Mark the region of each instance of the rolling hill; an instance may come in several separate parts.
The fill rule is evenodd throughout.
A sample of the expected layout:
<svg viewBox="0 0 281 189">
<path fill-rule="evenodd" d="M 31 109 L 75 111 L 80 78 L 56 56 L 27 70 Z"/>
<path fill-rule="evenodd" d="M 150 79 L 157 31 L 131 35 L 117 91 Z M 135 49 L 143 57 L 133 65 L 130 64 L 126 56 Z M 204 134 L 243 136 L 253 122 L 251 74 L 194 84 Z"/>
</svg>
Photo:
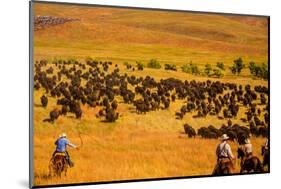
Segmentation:
<svg viewBox="0 0 281 189">
<path fill-rule="evenodd" d="M 268 35 L 266 17 L 238 17 L 227 15 L 204 14 L 185 12 L 170 12 L 150 10 L 118 9 L 112 8 L 60 5 L 42 4 L 39 3 L 35 5 L 35 15 L 49 15 L 53 16 L 80 19 L 80 21 L 67 23 L 48 28 L 35 32 L 35 57 L 63 57 L 84 58 L 87 56 L 104 60 L 111 60 L 117 62 L 131 61 L 135 62 L 136 60 L 145 61 L 156 57 L 159 61 L 173 63 L 180 65 L 192 61 L 198 64 L 214 63 L 221 61 L 227 64 L 231 64 L 234 59 L 240 56 L 244 58 L 245 62 L 254 61 L 258 63 L 267 62 L 267 53 L 268 49 L 267 45 Z"/>
</svg>

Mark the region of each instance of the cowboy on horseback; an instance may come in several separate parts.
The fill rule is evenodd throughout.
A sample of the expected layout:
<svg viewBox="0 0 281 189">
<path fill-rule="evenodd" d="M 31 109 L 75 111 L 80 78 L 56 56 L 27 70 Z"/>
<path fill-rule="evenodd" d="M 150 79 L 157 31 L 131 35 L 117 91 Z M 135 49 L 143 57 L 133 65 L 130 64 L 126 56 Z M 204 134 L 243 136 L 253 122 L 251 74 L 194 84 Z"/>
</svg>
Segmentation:
<svg viewBox="0 0 281 189">
<path fill-rule="evenodd" d="M 241 159 L 240 166 L 240 173 L 261 172 L 263 172 L 264 171 L 263 166 L 261 162 L 257 156 L 253 155 L 252 145 L 249 138 L 246 138 L 242 145 L 238 148 L 237 153 L 237 158 L 240 159 Z"/>
<path fill-rule="evenodd" d="M 243 145 L 241 145 L 241 151 L 242 149 L 245 154 L 246 158 L 247 158 L 251 157 L 253 153 L 252 150 L 252 145 L 249 138 L 246 138 Z"/>
<path fill-rule="evenodd" d="M 233 154 L 231 150 L 231 148 L 228 142 L 227 142 L 229 138 L 227 135 L 228 134 L 223 134 L 221 138 L 221 143 L 217 146 L 216 153 L 217 159 L 217 163 L 213 172 L 213 175 L 222 174 L 224 168 L 222 168 L 222 165 L 231 165 L 231 168 L 233 168 L 233 164 L 232 161 L 235 160 L 235 156 Z M 226 166 L 225 168 L 230 168 Z"/>
<path fill-rule="evenodd" d="M 55 143 L 56 147 L 56 149 L 54 153 L 53 154 L 52 159 L 54 158 L 55 154 L 60 153 L 64 153 L 67 161 L 70 167 L 73 167 L 74 165 L 74 164 L 70 159 L 69 153 L 67 152 L 66 147 L 69 146 L 73 148 L 77 148 L 76 145 L 73 144 L 69 142 L 69 140 L 65 137 L 67 137 L 65 133 L 63 133 L 63 134 L 59 136 L 59 137 L 56 141 Z"/>
</svg>

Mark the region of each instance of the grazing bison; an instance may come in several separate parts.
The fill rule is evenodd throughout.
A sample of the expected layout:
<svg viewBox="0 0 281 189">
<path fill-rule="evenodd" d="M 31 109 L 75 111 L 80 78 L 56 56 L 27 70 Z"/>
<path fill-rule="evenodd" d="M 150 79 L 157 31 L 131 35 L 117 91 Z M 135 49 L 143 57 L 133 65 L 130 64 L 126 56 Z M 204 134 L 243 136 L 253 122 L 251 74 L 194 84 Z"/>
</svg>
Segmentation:
<svg viewBox="0 0 281 189">
<path fill-rule="evenodd" d="M 107 109 L 106 110 L 106 116 L 105 114 L 106 121 L 110 122 L 114 122 L 118 119 L 119 115 L 119 113 L 114 110 L 115 109 L 109 108 Z"/>
<path fill-rule="evenodd" d="M 195 137 L 196 135 L 196 131 L 193 129 L 195 128 L 193 128 L 188 124 L 184 124 L 184 130 L 186 134 L 187 134 L 189 138 Z"/>
<path fill-rule="evenodd" d="M 54 60 L 51 65 L 47 60 L 36 61 L 34 65 L 34 88 L 46 92 L 41 98 L 41 103 L 44 108 L 48 105 L 47 93 L 56 99 L 60 110 L 58 116 L 52 111 L 53 116 L 50 120 L 54 121 L 59 115 L 74 114 L 77 119 L 81 118 L 83 113 L 82 106 L 87 106 L 90 108 L 96 108 L 101 111 L 95 115 L 99 118 L 104 117 L 106 121 L 112 122 L 118 119 L 119 114 L 116 110 L 120 104 L 118 103 L 130 104 L 135 107 L 137 113 L 146 113 L 152 111 L 157 111 L 167 109 L 178 99 L 178 102 L 182 101 L 181 110 L 176 112 L 176 119 L 183 119 L 186 114 L 191 114 L 195 118 L 202 118 L 210 116 L 215 116 L 222 120 L 227 119 L 227 126 L 217 129 L 214 126 L 198 130 L 198 134 L 204 138 L 217 138 L 223 133 L 227 133 L 237 139 L 250 133 L 259 136 L 268 136 L 267 128 L 269 123 L 268 104 L 268 88 L 263 86 L 254 86 L 246 85 L 245 87 L 232 83 L 225 83 L 218 81 L 213 81 L 209 80 L 205 81 L 187 80 L 183 81 L 179 79 L 169 78 L 157 80 L 151 76 L 139 77 L 132 74 L 122 74 L 117 64 L 112 64 L 112 62 L 92 60 L 88 59 L 85 64 L 79 62 L 75 60 Z M 245 125 L 250 124 L 249 132 L 240 126 L 234 126 L 232 122 L 243 110 L 246 116 L 243 120 Z M 118 99 L 124 99 L 120 103 Z"/>
<path fill-rule="evenodd" d="M 57 118 L 58 120 L 58 118 L 60 114 L 60 112 L 56 109 L 55 109 L 51 111 L 49 115 L 50 117 L 49 121 L 48 119 L 49 122 L 54 122 Z"/>
<path fill-rule="evenodd" d="M 42 96 L 41 96 L 40 100 L 41 98 L 41 103 L 43 107 L 47 107 L 48 102 L 48 98 L 44 95 Z"/>
</svg>

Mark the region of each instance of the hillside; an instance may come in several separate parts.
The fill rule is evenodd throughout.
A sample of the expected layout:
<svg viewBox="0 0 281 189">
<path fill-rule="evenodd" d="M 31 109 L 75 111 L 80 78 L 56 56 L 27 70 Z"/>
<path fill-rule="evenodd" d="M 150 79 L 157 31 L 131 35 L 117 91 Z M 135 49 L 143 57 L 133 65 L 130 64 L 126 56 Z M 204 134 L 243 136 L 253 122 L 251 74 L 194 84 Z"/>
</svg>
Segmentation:
<svg viewBox="0 0 281 189">
<path fill-rule="evenodd" d="M 84 58 L 85 56 L 118 62 L 139 60 L 146 61 L 152 58 L 156 58 L 163 62 L 168 62 L 178 64 L 178 65 L 192 61 L 198 64 L 215 63 L 218 61 L 222 61 L 230 65 L 235 57 L 242 56 L 245 61 L 267 62 L 267 18 L 257 17 L 240 17 L 217 15 L 212 15 L 177 12 L 169 12 L 146 10 L 120 9 L 111 8 L 76 6 L 55 5 L 45 4 L 35 4 L 35 15 L 48 15 L 80 19 L 80 21 L 68 23 L 48 28 L 35 32 L 35 57 L 65 57 Z"/>
</svg>

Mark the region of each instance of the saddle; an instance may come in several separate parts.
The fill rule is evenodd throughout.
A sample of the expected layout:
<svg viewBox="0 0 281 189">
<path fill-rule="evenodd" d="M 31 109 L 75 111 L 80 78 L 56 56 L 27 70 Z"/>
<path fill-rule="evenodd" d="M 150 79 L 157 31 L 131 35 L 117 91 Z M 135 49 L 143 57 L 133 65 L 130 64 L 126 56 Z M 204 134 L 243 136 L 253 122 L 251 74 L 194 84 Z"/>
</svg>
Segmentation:
<svg viewBox="0 0 281 189">
<path fill-rule="evenodd" d="M 228 158 L 221 158 L 219 159 L 219 163 L 222 163 L 220 164 L 230 162 L 232 161 Z"/>
<path fill-rule="evenodd" d="M 56 152 L 54 155 L 54 157 L 59 156 L 64 156 L 65 158 L 66 154 L 63 152 Z"/>
<path fill-rule="evenodd" d="M 246 155 L 245 160 L 251 159 L 253 156 L 253 155 L 254 154 L 250 153 Z"/>
<path fill-rule="evenodd" d="M 218 161 L 218 163 L 219 167 L 223 168 L 228 165 L 226 164 L 229 164 L 232 169 L 234 168 L 233 161 L 228 158 L 220 158 Z"/>
</svg>

